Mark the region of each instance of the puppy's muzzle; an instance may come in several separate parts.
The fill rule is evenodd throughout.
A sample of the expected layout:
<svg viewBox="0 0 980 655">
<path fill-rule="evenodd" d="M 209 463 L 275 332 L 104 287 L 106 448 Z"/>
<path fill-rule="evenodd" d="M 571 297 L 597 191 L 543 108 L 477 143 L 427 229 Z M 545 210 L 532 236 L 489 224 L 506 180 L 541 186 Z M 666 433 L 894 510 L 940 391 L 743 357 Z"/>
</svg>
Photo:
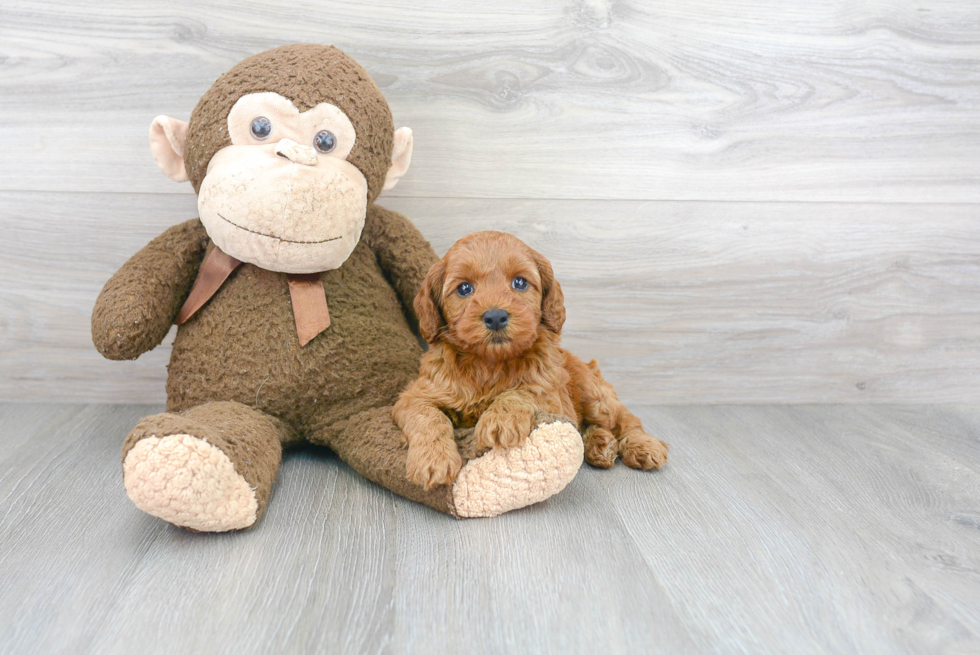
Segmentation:
<svg viewBox="0 0 980 655">
<path fill-rule="evenodd" d="M 483 316 L 483 323 L 489 330 L 498 331 L 503 329 L 507 326 L 509 319 L 509 314 L 504 309 L 494 308 L 485 312 Z"/>
</svg>

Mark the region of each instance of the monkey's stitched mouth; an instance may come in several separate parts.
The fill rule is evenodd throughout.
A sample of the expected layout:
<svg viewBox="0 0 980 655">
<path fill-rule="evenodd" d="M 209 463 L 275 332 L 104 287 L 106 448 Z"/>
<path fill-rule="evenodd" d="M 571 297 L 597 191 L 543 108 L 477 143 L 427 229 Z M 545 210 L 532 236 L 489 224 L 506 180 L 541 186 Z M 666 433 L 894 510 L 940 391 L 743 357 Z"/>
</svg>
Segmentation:
<svg viewBox="0 0 980 655">
<path fill-rule="evenodd" d="M 218 217 L 237 228 L 259 236 L 274 239 L 281 242 L 300 244 L 310 244 L 308 245 L 319 244 L 329 242 L 343 238 L 343 235 L 321 240 L 313 241 L 290 240 L 285 238 L 259 232 L 248 228 L 238 224 L 217 213 Z"/>
</svg>

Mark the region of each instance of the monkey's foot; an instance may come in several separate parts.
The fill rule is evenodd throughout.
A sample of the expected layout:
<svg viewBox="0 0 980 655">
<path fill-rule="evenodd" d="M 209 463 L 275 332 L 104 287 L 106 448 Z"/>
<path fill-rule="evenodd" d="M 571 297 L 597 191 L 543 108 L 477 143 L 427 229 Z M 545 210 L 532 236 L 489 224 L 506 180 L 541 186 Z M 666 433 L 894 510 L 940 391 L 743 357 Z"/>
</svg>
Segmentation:
<svg viewBox="0 0 980 655">
<path fill-rule="evenodd" d="M 130 498 L 141 510 L 176 525 L 198 531 L 218 532 L 247 528 L 255 523 L 267 505 L 281 457 L 281 442 L 289 433 L 282 422 L 255 409 L 235 402 L 220 401 L 206 403 L 178 413 L 165 413 L 144 417 L 130 433 L 123 447 L 124 486 Z"/>
<path fill-rule="evenodd" d="M 545 500 L 563 489 L 575 476 L 582 464 L 584 455 L 583 439 L 578 430 L 567 418 L 538 412 L 534 425 L 526 440 L 516 447 L 494 449 L 465 463 L 452 488 L 452 501 L 456 515 L 463 518 L 476 517 L 491 517 Z"/>
<path fill-rule="evenodd" d="M 124 483 L 128 496 L 143 511 L 176 525 L 198 531 L 219 532 L 245 528 L 255 523 L 258 507 L 256 495 L 243 476 L 237 472 L 229 457 L 215 446 L 188 434 L 176 434 L 162 437 L 146 437 L 137 442 L 126 455 L 123 463 Z"/>
</svg>

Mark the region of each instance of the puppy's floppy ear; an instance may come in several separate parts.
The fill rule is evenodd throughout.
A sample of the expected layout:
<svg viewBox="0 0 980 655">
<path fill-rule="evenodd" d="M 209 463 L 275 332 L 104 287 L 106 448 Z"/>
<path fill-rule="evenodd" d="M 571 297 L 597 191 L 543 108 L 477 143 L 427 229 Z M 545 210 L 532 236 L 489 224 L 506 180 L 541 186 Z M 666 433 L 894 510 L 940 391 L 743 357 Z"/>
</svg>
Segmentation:
<svg viewBox="0 0 980 655">
<path fill-rule="evenodd" d="M 438 338 L 441 330 L 446 324 L 441 309 L 441 295 L 444 282 L 446 266 L 445 259 L 441 259 L 432 266 L 423 282 L 420 290 L 414 300 L 414 309 L 418 318 L 421 335 L 430 344 L 435 342 Z"/>
<path fill-rule="evenodd" d="M 536 263 L 540 274 L 542 287 L 542 322 L 548 330 L 560 335 L 565 319 L 565 310 L 563 293 L 559 284 L 554 277 L 552 266 L 548 260 L 538 252 L 532 250 L 532 256 Z"/>
</svg>

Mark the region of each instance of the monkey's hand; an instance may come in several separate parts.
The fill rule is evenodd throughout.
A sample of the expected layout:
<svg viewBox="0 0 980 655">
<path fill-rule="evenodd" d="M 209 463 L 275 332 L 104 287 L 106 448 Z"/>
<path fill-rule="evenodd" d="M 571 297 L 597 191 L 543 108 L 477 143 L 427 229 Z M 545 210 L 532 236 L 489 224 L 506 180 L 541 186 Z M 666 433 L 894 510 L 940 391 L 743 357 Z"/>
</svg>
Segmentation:
<svg viewBox="0 0 980 655">
<path fill-rule="evenodd" d="M 520 445 L 531 432 L 537 408 L 530 394 L 522 391 L 507 391 L 497 397 L 479 419 L 475 428 L 474 436 L 478 446 L 486 448 L 513 447 Z"/>
<path fill-rule="evenodd" d="M 167 334 L 196 277 L 207 243 L 207 234 L 199 220 L 195 219 L 170 228 L 134 255 L 108 281 L 97 299 L 92 316 L 92 338 L 96 347 L 105 358 L 117 360 L 133 359 L 158 345 Z"/>
</svg>

